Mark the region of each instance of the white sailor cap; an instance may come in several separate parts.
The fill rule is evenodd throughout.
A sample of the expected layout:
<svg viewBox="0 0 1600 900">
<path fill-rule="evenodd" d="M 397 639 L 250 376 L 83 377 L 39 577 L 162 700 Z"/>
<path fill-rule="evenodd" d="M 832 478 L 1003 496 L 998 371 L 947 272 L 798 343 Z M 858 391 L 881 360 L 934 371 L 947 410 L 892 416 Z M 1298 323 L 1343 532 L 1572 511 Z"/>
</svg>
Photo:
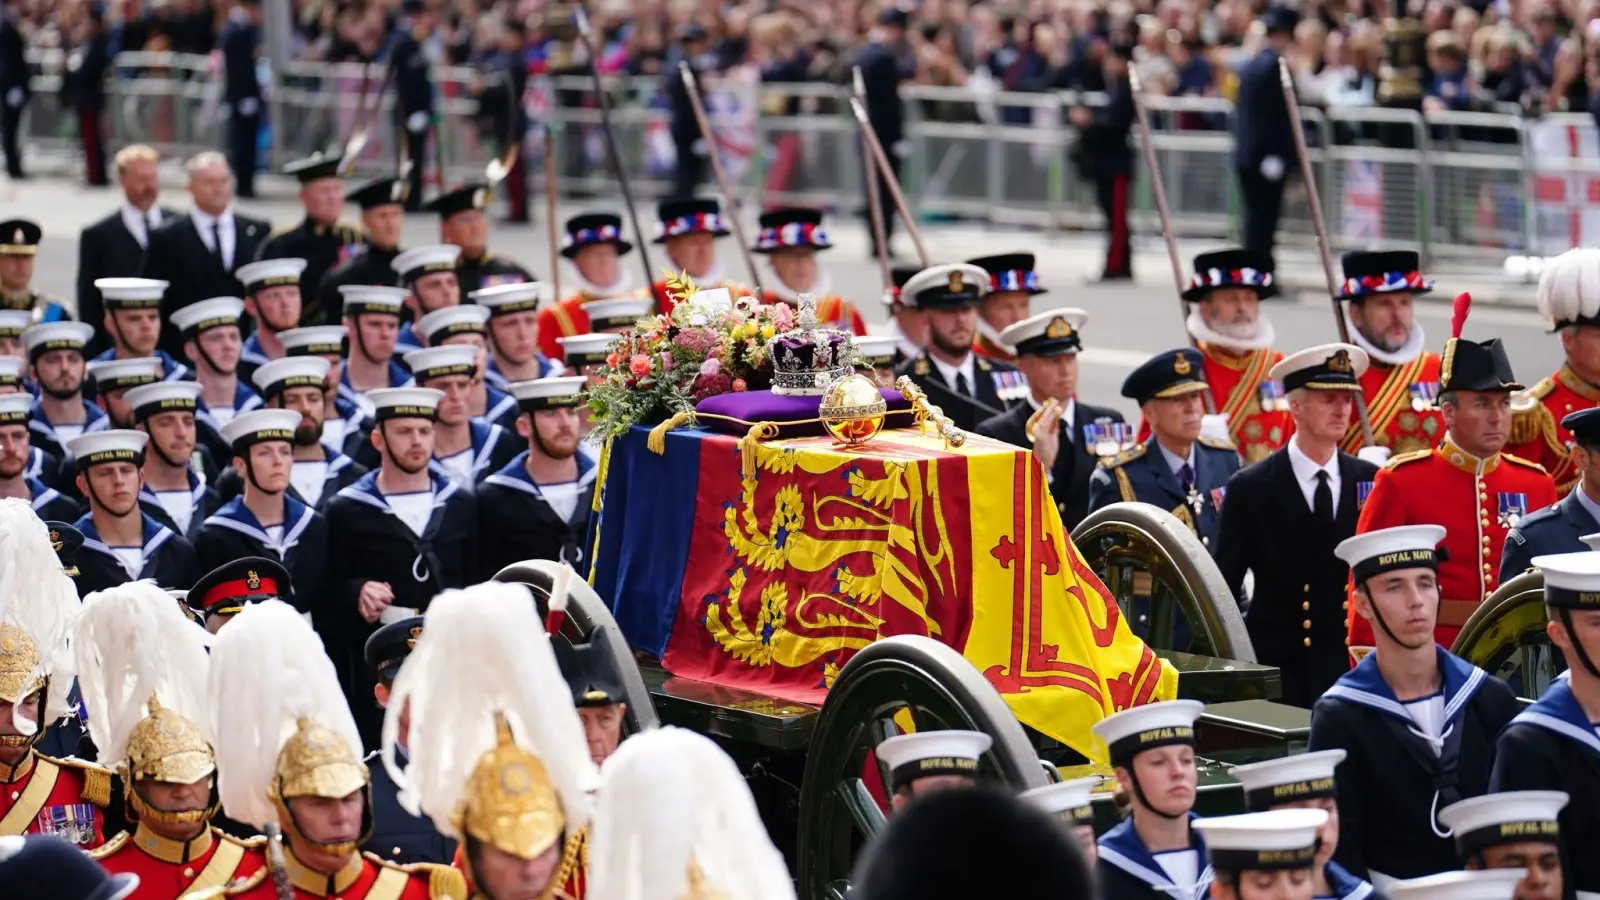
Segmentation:
<svg viewBox="0 0 1600 900">
<path fill-rule="evenodd" d="M 436 272 L 455 272 L 461 253 L 461 247 L 451 244 L 442 244 L 414 248 L 401 253 L 394 259 L 391 265 L 395 272 L 408 284 L 419 277 Z"/>
<path fill-rule="evenodd" d="M 1600 532 L 1580 536 L 1580 540 L 1593 551 L 1600 551 Z"/>
<path fill-rule="evenodd" d="M 27 392 L 19 392 L 0 395 L 0 425 L 10 425 L 27 424 L 30 418 L 33 399 Z"/>
<path fill-rule="evenodd" d="M 30 363 L 36 363 L 39 357 L 46 353 L 58 350 L 73 350 L 81 352 L 94 335 L 94 327 L 87 323 L 72 321 L 59 321 L 32 326 L 23 332 L 22 338 Z"/>
<path fill-rule="evenodd" d="M 916 309 L 951 308 L 976 305 L 988 292 L 990 282 L 989 273 L 980 267 L 965 263 L 937 265 L 923 269 L 909 279 L 901 290 L 900 299 L 903 306 Z"/>
<path fill-rule="evenodd" d="M 1488 847 L 1514 843 L 1533 842 L 1560 843 L 1559 814 L 1569 801 L 1568 793 L 1559 791 L 1513 791 L 1490 794 L 1466 799 L 1439 810 L 1438 819 L 1453 834 L 1459 855 L 1469 857 Z"/>
<path fill-rule="evenodd" d="M 591 333 L 558 337 L 557 341 L 563 348 L 565 362 L 570 367 L 577 370 L 588 365 L 603 363 L 613 347 L 622 340 L 622 335 L 615 333 Z"/>
<path fill-rule="evenodd" d="M 307 260 L 300 258 L 275 258 L 255 262 L 239 267 L 234 275 L 243 284 L 247 293 L 252 295 L 265 288 L 293 285 L 298 286 L 303 272 L 308 266 Z"/>
<path fill-rule="evenodd" d="M 1557 329 L 1570 325 L 1587 324 L 1600 324 L 1600 248 L 1573 248 L 1552 259 L 1546 259 L 1539 277 L 1536 296 L 1538 311 Z"/>
<path fill-rule="evenodd" d="M 1509 869 L 1489 869 L 1446 872 L 1415 879 L 1391 882 L 1383 889 L 1383 895 L 1390 900 L 1512 900 L 1520 883 L 1528 872 L 1525 868 Z"/>
<path fill-rule="evenodd" d="M 244 310 L 244 301 L 234 297 L 215 297 L 178 309 L 170 317 L 173 325 L 186 336 L 196 335 L 217 327 L 237 326 Z"/>
<path fill-rule="evenodd" d="M 475 374 L 478 350 L 472 346 L 449 345 L 412 350 L 404 355 L 404 363 L 412 373 L 418 384 L 437 378 L 452 376 L 466 376 L 470 378 Z"/>
<path fill-rule="evenodd" d="M 859 362 L 863 365 L 873 368 L 886 368 L 892 366 L 899 342 L 894 336 L 871 335 L 854 338 L 854 344 Z"/>
<path fill-rule="evenodd" d="M 162 380 L 164 375 L 162 360 L 158 357 L 140 357 L 136 358 L 90 361 L 87 365 L 87 374 L 95 383 L 98 390 L 102 392 L 139 386 Z"/>
<path fill-rule="evenodd" d="M 484 334 L 491 311 L 486 307 L 474 304 L 465 304 L 438 309 L 423 316 L 418 322 L 417 330 L 428 343 L 432 344 L 456 334 Z"/>
<path fill-rule="evenodd" d="M 1351 344 L 1331 343 L 1306 349 L 1287 356 L 1275 364 L 1269 371 L 1270 378 L 1280 383 L 1286 392 L 1303 388 L 1327 390 L 1361 391 L 1360 377 L 1369 368 L 1369 357 L 1365 351 Z"/>
<path fill-rule="evenodd" d="M 510 383 L 506 389 L 518 401 L 519 411 L 526 412 L 576 406 L 580 405 L 579 395 L 586 385 L 587 379 L 581 376 L 559 376 L 542 378 Z"/>
<path fill-rule="evenodd" d="M 981 732 L 961 730 L 941 730 L 899 735 L 888 738 L 878 744 L 875 750 L 877 759 L 889 768 L 893 788 L 898 789 L 921 777 L 940 775 L 961 775 L 977 778 L 980 758 L 992 747 L 992 736 Z"/>
<path fill-rule="evenodd" d="M 344 316 L 355 316 L 367 313 L 381 313 L 399 316 L 410 293 L 406 288 L 376 285 L 343 285 L 338 288 L 343 300 Z"/>
<path fill-rule="evenodd" d="M 1318 844 L 1318 831 L 1331 815 L 1324 809 L 1294 808 L 1195 820 L 1191 825 L 1202 834 L 1211 865 L 1217 870 L 1229 872 L 1309 869 L 1314 865 Z"/>
<path fill-rule="evenodd" d="M 488 307 L 494 316 L 507 315 L 536 309 L 541 303 L 554 300 L 552 287 L 544 282 L 519 282 L 485 287 L 468 292 L 468 301 Z"/>
<path fill-rule="evenodd" d="M 150 436 L 145 432 L 128 429 L 108 429 L 85 433 L 67 442 L 66 450 L 75 459 L 80 472 L 94 465 L 115 462 L 130 462 L 137 466 L 143 464 L 143 455 Z"/>
<path fill-rule="evenodd" d="M 343 356 L 346 351 L 346 345 L 348 334 L 346 327 L 342 324 L 304 327 L 279 332 L 277 336 L 288 357 L 319 356 Z"/>
<path fill-rule="evenodd" d="M 319 356 L 292 356 L 270 361 L 258 368 L 252 375 L 252 380 L 264 398 L 270 399 L 291 388 L 310 387 L 325 389 L 327 375 L 332 366 L 330 362 Z"/>
<path fill-rule="evenodd" d="M 398 418 L 421 418 L 432 420 L 437 419 L 437 408 L 444 395 L 441 390 L 419 387 L 376 389 L 366 392 L 365 397 L 375 406 L 375 420 L 381 422 Z"/>
<path fill-rule="evenodd" d="M 1357 585 L 1374 576 L 1388 571 L 1424 567 L 1436 570 L 1446 555 L 1439 545 L 1446 537 L 1446 528 L 1436 525 L 1410 525 L 1391 527 L 1358 534 L 1343 541 L 1336 546 L 1334 553 L 1350 567 Z"/>
<path fill-rule="evenodd" d="M 1600 609 L 1600 554 L 1591 551 L 1544 555 L 1533 558 L 1530 564 L 1544 573 L 1544 593 L 1546 605 L 1561 609 Z"/>
<path fill-rule="evenodd" d="M 1091 797 L 1094 786 L 1101 780 L 1096 775 L 1056 783 L 1022 792 L 1019 797 L 1068 825 L 1092 825 L 1094 816 Z"/>
<path fill-rule="evenodd" d="M 1180 699 L 1146 704 L 1115 713 L 1093 724 L 1090 730 L 1108 746 L 1110 762 L 1116 766 L 1127 765 L 1139 752 L 1171 745 L 1194 745 L 1194 724 L 1203 712 L 1205 706 L 1197 700 Z"/>
<path fill-rule="evenodd" d="M 1299 754 L 1235 767 L 1228 773 L 1241 784 L 1244 791 L 1246 809 L 1253 811 L 1267 810 L 1283 804 L 1319 798 L 1335 797 L 1335 769 L 1346 757 L 1346 752 L 1340 748 Z"/>
<path fill-rule="evenodd" d="M 301 414 L 293 410 L 275 409 L 258 409 L 238 415 L 221 428 L 221 434 L 236 455 L 244 456 L 252 445 L 272 441 L 293 442 L 296 430 L 302 421 Z"/>
<path fill-rule="evenodd" d="M 165 281 L 134 277 L 111 277 L 94 280 L 94 287 L 101 292 L 105 309 L 113 309 L 158 308 L 169 283 Z"/>
<path fill-rule="evenodd" d="M 654 304 L 652 299 L 640 297 L 620 297 L 588 301 L 582 304 L 583 311 L 589 316 L 591 331 L 602 332 L 618 328 L 629 332 L 640 319 L 650 315 Z"/>
<path fill-rule="evenodd" d="M 23 371 L 27 364 L 24 358 L 13 356 L 0 356 L 0 387 L 20 387 L 23 375 Z"/>
<path fill-rule="evenodd" d="M 1015 348 L 1018 355 L 1032 355 L 1049 356 L 1077 353 L 1082 349 L 1080 331 L 1089 318 L 1088 312 L 1078 308 L 1060 308 L 1027 318 L 1008 326 L 998 335 L 1001 343 Z"/>
<path fill-rule="evenodd" d="M 10 309 L 0 309 L 0 337 L 7 337 L 16 338 L 21 336 L 32 323 L 32 311 L 27 309 L 16 310 Z"/>
<path fill-rule="evenodd" d="M 197 382 L 174 380 L 141 385 L 128 390 L 123 399 L 132 409 L 135 420 L 142 422 L 155 415 L 166 412 L 193 412 L 197 410 L 203 387 Z"/>
</svg>

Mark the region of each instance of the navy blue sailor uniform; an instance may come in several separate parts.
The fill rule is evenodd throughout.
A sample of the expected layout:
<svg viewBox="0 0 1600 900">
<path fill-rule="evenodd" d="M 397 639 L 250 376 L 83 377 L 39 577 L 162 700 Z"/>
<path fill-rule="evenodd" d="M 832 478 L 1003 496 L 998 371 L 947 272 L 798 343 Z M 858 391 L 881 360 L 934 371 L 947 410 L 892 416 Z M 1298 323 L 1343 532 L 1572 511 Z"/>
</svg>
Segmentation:
<svg viewBox="0 0 1600 900">
<path fill-rule="evenodd" d="M 550 559 L 565 562 L 584 573 L 589 562 L 586 542 L 598 471 L 597 464 L 584 453 L 575 454 L 579 477 L 571 487 L 575 492 L 575 505 L 565 514 L 553 507 L 546 493 L 550 486 L 542 487 L 533 481 L 526 468 L 529 451 L 523 451 L 498 471 L 485 479 L 478 489 L 481 547 L 480 552 L 484 572 L 491 573 L 513 563 L 531 559 Z"/>
<path fill-rule="evenodd" d="M 82 509 L 76 501 L 32 477 L 26 477 L 25 482 L 30 492 L 30 503 L 35 514 L 42 520 L 66 522 L 76 521 L 82 514 Z"/>
<path fill-rule="evenodd" d="M 167 590 L 187 590 L 201 575 L 194 547 L 186 539 L 147 514 L 141 514 L 142 532 L 138 572 L 134 573 L 125 567 L 113 548 L 102 541 L 95 527 L 92 514 L 86 514 L 73 525 L 86 539 L 78 557 L 79 576 L 76 580 L 80 596 L 137 580 L 151 580 Z"/>
<path fill-rule="evenodd" d="M 290 574 L 293 587 L 292 602 L 298 611 L 311 614 L 314 626 L 322 633 L 324 612 L 320 602 L 327 567 L 328 539 L 326 524 L 314 509 L 287 495 L 284 499 L 284 520 L 281 524 L 281 537 L 275 542 L 240 496 L 229 501 L 201 523 L 194 544 L 202 571 L 210 571 L 234 560 L 246 557 L 260 557 L 279 561 Z"/>
<path fill-rule="evenodd" d="M 146 483 L 141 489 L 139 496 L 140 506 L 145 514 L 193 543 L 205 519 L 217 511 L 223 503 L 218 491 L 197 474 L 192 467 L 187 471 L 189 515 L 185 523 L 180 523 L 177 516 L 162 502 L 162 498 Z"/>
<path fill-rule="evenodd" d="M 285 495 L 301 503 L 321 512 L 338 492 L 360 480 L 370 470 L 336 448 L 324 442 L 321 446 L 324 453 L 322 476 L 314 488 L 305 488 L 295 472 L 291 473 L 291 484 Z M 222 474 L 217 483 L 218 494 L 227 502 L 240 495 L 243 489 L 243 481 L 239 473 L 230 468 Z M 297 473 L 301 466 L 315 461 L 297 460 L 293 463 Z"/>
<path fill-rule="evenodd" d="M 1097 845 L 1098 863 L 1097 872 L 1103 897 L 1113 900 L 1205 900 L 1209 895 L 1214 869 L 1208 864 L 1197 868 L 1199 873 L 1196 884 L 1185 886 L 1175 884 L 1159 862 L 1156 855 L 1150 852 L 1134 827 L 1133 819 L 1129 817 L 1100 837 Z M 1183 852 L 1194 852 L 1198 860 L 1205 860 L 1207 850 L 1198 830 L 1190 828 L 1190 847 Z M 1198 816 L 1190 812 L 1189 818 L 1192 823 Z"/>
<path fill-rule="evenodd" d="M 60 434 L 50 421 L 41 404 L 36 401 L 31 408 L 29 418 L 30 442 L 35 448 L 60 460 L 68 460 L 70 456 L 66 450 L 67 436 Z M 105 412 L 92 402 L 83 399 L 84 420 L 79 432 L 72 437 L 107 429 L 111 427 L 110 419 Z M 59 478 L 56 486 L 61 487 Z"/>
<path fill-rule="evenodd" d="M 194 373 L 187 365 L 178 361 L 164 350 L 158 349 L 154 353 L 154 357 L 161 360 L 162 380 L 170 381 L 181 380 L 194 380 Z M 104 351 L 89 360 L 91 362 L 104 362 L 118 359 L 115 349 L 111 348 Z"/>
</svg>

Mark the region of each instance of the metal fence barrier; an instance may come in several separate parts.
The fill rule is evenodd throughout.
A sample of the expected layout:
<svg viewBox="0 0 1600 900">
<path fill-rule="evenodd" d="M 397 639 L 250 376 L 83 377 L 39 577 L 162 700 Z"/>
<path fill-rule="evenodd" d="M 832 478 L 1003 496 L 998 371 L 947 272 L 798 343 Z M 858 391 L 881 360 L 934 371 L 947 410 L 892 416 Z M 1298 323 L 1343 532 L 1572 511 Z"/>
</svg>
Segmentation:
<svg viewBox="0 0 1600 900">
<path fill-rule="evenodd" d="M 1366 107 L 1305 108 L 1309 151 L 1333 242 L 1341 249 L 1383 245 L 1416 248 L 1431 260 L 1469 260 L 1509 253 L 1550 253 L 1600 240 L 1600 138 L 1589 115 L 1553 115 L 1530 120 L 1509 112 L 1427 114 Z M 907 143 L 898 148 L 902 180 L 919 217 L 1024 225 L 1050 230 L 1098 227 L 1093 190 L 1068 161 L 1078 134 L 1065 115 L 1070 106 L 1104 99 L 1067 93 L 979 95 L 965 88 L 906 85 Z M 747 197 L 758 206 L 791 203 L 824 207 L 839 215 L 860 215 L 864 200 L 862 160 L 845 88 L 830 84 L 762 84 L 730 77 L 714 83 L 707 98 L 723 158 Z M 142 141 L 173 157 L 226 144 L 219 57 L 139 52 L 118 54 L 109 88 L 108 130 L 111 147 Z M 1149 97 L 1153 139 L 1177 230 L 1185 236 L 1221 239 L 1238 236 L 1240 199 L 1231 161 L 1233 106 L 1216 98 Z M 364 83 L 381 84 L 381 66 L 299 63 L 269 78 L 271 115 L 262 135 L 265 164 L 275 169 L 291 159 L 337 145 L 353 129 Z M 605 152 L 592 80 L 580 77 L 534 78 L 525 102 L 532 121 L 552 123 L 560 192 L 567 197 L 615 196 L 615 176 Z M 622 164 L 644 197 L 667 190 L 674 161 L 660 79 L 608 79 Z M 477 119 L 470 69 L 442 68 L 435 71 L 437 129 L 426 171 L 429 181 L 458 182 L 473 177 L 493 157 L 498 136 Z M 48 50 L 31 56 L 39 71 L 24 125 L 29 146 L 66 152 L 76 147 L 77 122 L 61 93 L 62 53 Z M 374 176 L 392 168 L 396 145 L 392 96 L 387 98 L 356 171 Z M 1292 244 L 1312 241 L 1304 188 L 1292 170 L 1279 239 Z M 1136 233 L 1158 233 L 1148 176 L 1136 169 L 1133 223 Z M 535 130 L 526 140 L 530 156 L 543 152 Z"/>
</svg>

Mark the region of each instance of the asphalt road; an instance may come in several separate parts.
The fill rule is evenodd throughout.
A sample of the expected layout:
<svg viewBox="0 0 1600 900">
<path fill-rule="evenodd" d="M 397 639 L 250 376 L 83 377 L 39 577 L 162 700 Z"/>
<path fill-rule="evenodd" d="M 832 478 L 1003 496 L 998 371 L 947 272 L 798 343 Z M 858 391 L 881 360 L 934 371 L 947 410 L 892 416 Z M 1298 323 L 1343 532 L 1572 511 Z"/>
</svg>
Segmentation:
<svg viewBox="0 0 1600 900">
<path fill-rule="evenodd" d="M 947 262 L 985 254 L 1028 250 L 1038 254 L 1040 277 L 1049 291 L 1034 298 L 1034 312 L 1065 306 L 1082 307 L 1092 316 L 1084 331 L 1080 394 L 1088 402 L 1111 405 L 1131 414 L 1134 407 L 1117 392 L 1126 373 L 1153 353 L 1184 344 L 1185 337 L 1166 252 L 1159 240 L 1148 236 L 1135 241 L 1135 283 L 1110 286 L 1085 284 L 1099 269 L 1103 245 L 1097 236 L 1054 235 L 956 225 L 928 228 L 924 236 L 932 261 Z M 1514 368 L 1530 384 L 1559 366 L 1559 344 L 1531 308 L 1531 289 L 1506 288 L 1486 264 L 1449 272 L 1430 272 L 1438 283 L 1435 295 L 1417 307 L 1430 349 L 1439 350 L 1449 333 L 1449 300 L 1459 290 L 1481 290 L 1497 302 L 1477 304 L 1467 328 L 1468 337 L 1505 339 Z M 28 217 L 40 222 L 46 233 L 36 267 L 35 286 L 73 305 L 80 229 L 115 209 L 121 198 L 116 189 L 92 189 L 63 180 L 40 178 L 19 183 L 0 183 L 0 218 Z M 1264 306 L 1276 330 L 1278 349 L 1288 352 L 1337 339 L 1330 302 L 1310 287 L 1321 284 L 1322 274 L 1309 250 L 1282 251 L 1280 282 L 1305 287 Z M 835 248 L 823 256 L 836 291 L 856 301 L 870 323 L 885 322 L 876 263 L 868 257 L 865 231 L 858 221 L 835 221 L 827 224 Z M 549 275 L 543 224 L 516 226 L 495 224 L 491 239 L 492 250 L 515 258 L 540 276 Z M 293 184 L 280 179 L 257 178 L 259 198 L 238 203 L 243 211 L 269 219 L 277 227 L 300 219 Z M 405 246 L 415 246 L 439 240 L 435 218 L 417 214 L 406 221 Z M 189 206 L 178 171 L 165 172 L 162 204 L 180 209 Z M 746 272 L 732 237 L 720 242 L 725 267 L 736 278 Z M 901 260 L 914 261 L 913 247 L 902 231 L 894 245 Z M 1180 249 L 1186 257 L 1217 245 L 1187 241 Z M 667 262 L 657 246 L 652 248 L 651 265 L 658 274 Z M 644 277 L 635 255 L 623 260 L 635 279 Z M 641 209 L 641 223 L 648 233 L 654 226 L 653 209 Z M 575 205 L 561 208 L 562 217 L 581 211 Z M 753 214 L 747 216 L 747 233 L 753 233 Z"/>
</svg>

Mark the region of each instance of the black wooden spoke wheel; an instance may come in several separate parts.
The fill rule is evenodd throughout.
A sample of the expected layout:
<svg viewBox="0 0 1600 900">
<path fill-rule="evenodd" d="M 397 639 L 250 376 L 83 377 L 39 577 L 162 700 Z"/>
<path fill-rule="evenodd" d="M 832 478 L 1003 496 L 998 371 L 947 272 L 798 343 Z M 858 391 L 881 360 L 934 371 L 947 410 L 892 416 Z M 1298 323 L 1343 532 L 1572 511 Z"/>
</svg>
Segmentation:
<svg viewBox="0 0 1600 900">
<path fill-rule="evenodd" d="M 797 870 L 801 900 L 838 900 L 844 896 L 858 852 L 885 822 L 885 811 L 868 791 L 862 776 L 869 752 L 885 738 L 900 733 L 894 717 L 905 710 L 919 732 L 956 729 L 981 731 L 992 736 L 995 742 L 980 764 L 980 778 L 1020 789 L 1042 786 L 1048 781 L 1022 727 L 1000 696 L 967 659 L 952 648 L 921 636 L 898 636 L 877 641 L 856 654 L 839 673 L 818 716 L 805 769 L 800 798 Z M 879 775 L 886 784 L 887 773 L 879 763 Z"/>
<path fill-rule="evenodd" d="M 1451 649 L 1453 653 L 1507 682 L 1519 697 L 1536 700 L 1567 665 L 1560 651 L 1551 643 L 1545 629 L 1547 620 L 1543 600 L 1544 579 L 1541 571 L 1531 570 L 1506 581 L 1477 608 L 1462 627 Z"/>
<path fill-rule="evenodd" d="M 1205 546 L 1183 522 L 1168 512 L 1148 503 L 1116 503 L 1090 513 L 1070 536 L 1087 563 L 1115 597 L 1132 631 L 1153 649 L 1178 651 L 1252 663 L 1257 659 L 1235 599 Z"/>
</svg>

